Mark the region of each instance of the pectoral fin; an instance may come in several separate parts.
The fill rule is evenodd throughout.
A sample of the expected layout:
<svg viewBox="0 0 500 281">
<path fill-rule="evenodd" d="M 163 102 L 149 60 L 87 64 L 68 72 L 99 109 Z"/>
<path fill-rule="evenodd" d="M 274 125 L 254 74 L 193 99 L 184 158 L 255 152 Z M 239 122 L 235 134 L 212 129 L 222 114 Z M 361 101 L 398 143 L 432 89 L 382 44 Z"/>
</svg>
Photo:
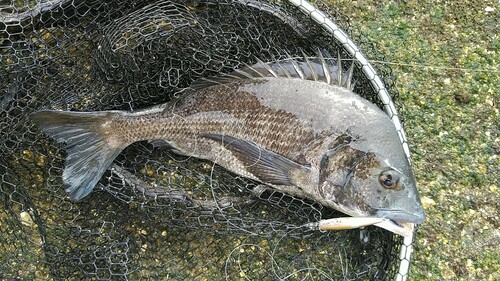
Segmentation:
<svg viewBox="0 0 500 281">
<path fill-rule="evenodd" d="M 305 175 L 309 174 L 309 167 L 297 163 L 285 157 L 263 148 L 252 142 L 226 135 L 210 134 L 204 134 L 203 137 L 219 142 L 226 148 L 246 166 L 246 169 L 263 182 L 278 185 L 293 185 L 297 186 L 297 177 L 301 175 Z"/>
</svg>

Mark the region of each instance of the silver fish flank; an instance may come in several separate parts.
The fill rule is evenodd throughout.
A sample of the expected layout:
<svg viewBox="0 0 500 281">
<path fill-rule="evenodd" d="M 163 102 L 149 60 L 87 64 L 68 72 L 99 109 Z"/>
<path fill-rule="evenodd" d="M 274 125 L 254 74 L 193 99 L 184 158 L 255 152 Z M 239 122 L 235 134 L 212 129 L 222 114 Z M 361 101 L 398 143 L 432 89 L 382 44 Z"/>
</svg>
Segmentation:
<svg viewBox="0 0 500 281">
<path fill-rule="evenodd" d="M 423 223 L 424 215 L 411 166 L 404 152 L 396 130 L 388 116 L 376 106 L 352 91 L 351 79 L 352 71 L 342 71 L 339 58 L 336 64 L 330 64 L 320 54 L 317 58 L 287 59 L 278 62 L 258 63 L 219 77 L 196 82 L 177 99 L 158 107 L 138 112 L 113 111 L 91 112 L 69 112 L 44 110 L 33 113 L 30 117 L 38 127 L 58 142 L 65 142 L 68 155 L 62 177 L 68 193 L 75 202 L 89 194 L 118 154 L 131 143 L 146 140 L 166 143 L 175 153 L 209 160 L 241 176 L 256 180 L 268 187 L 292 195 L 310 199 L 354 217 L 374 217 L 390 219 L 399 223 Z"/>
</svg>

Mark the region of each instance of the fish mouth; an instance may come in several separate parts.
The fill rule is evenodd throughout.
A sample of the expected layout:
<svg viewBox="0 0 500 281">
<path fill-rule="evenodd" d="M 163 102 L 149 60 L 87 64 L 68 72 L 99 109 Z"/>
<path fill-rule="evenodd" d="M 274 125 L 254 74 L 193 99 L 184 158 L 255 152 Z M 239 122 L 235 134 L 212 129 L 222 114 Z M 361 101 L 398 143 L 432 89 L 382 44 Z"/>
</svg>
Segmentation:
<svg viewBox="0 0 500 281">
<path fill-rule="evenodd" d="M 378 209 L 375 213 L 376 216 L 381 218 L 385 218 L 389 219 L 398 223 L 412 223 L 419 224 L 423 223 L 424 219 L 425 219 L 425 215 L 423 211 L 419 212 L 411 213 L 404 211 L 400 210 Z"/>
</svg>

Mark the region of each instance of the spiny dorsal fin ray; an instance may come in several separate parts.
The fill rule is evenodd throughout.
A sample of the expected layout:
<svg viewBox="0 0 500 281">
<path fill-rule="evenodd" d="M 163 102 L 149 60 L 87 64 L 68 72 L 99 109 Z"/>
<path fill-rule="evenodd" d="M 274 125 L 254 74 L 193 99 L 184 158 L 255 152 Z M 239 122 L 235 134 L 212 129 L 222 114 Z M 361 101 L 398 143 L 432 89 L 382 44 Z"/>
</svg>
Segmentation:
<svg viewBox="0 0 500 281">
<path fill-rule="evenodd" d="M 268 73 L 276 78 L 278 78 L 279 77 L 277 73 L 274 71 L 270 65 L 271 64 L 266 63 L 261 60 L 257 58 L 258 64 L 264 68 Z"/>
<path fill-rule="evenodd" d="M 325 56 L 330 57 L 327 53 L 323 52 L 318 49 L 317 56 L 313 57 L 303 54 L 303 58 L 298 58 L 287 55 L 288 57 L 284 59 L 265 62 L 258 58 L 256 58 L 257 63 L 252 65 L 246 65 L 228 74 L 224 74 L 214 77 L 201 78 L 190 86 L 191 89 L 201 89 L 213 85 L 230 83 L 240 79 L 244 80 L 248 79 L 269 77 L 278 78 L 295 78 L 315 81 L 319 81 L 338 86 L 351 90 L 354 88 L 354 83 L 352 80 L 354 61 L 351 65 L 348 71 L 343 71 L 341 57 L 339 52 L 337 59 L 325 58 Z"/>
<path fill-rule="evenodd" d="M 354 67 L 354 62 L 352 62 L 348 72 L 348 76 L 346 78 L 345 87 L 348 89 L 352 90 L 354 87 L 355 83 L 352 83 L 352 78 Z"/>
<path fill-rule="evenodd" d="M 311 64 L 310 60 L 309 59 L 306 54 L 302 51 L 302 53 L 304 60 L 306 64 L 310 70 L 310 71 L 312 78 L 313 81 L 318 81 L 318 75 Z"/>
<path fill-rule="evenodd" d="M 289 71 L 280 64 L 278 60 L 275 60 L 276 65 L 278 65 L 283 72 L 287 78 L 292 78 L 292 76 Z"/>
<path fill-rule="evenodd" d="M 340 52 L 338 52 L 337 59 L 337 78 L 338 86 L 342 86 L 342 68 Z"/>
<path fill-rule="evenodd" d="M 321 51 L 319 49 L 317 50 L 318 54 L 319 61 L 322 67 L 324 76 L 326 80 L 326 83 L 331 84 L 332 80 L 331 75 L 332 73 L 328 67 L 328 64 L 325 59 Z M 337 72 L 341 72 L 342 68 L 341 67 L 337 67 Z M 340 61 L 340 59 L 337 60 Z"/>
</svg>

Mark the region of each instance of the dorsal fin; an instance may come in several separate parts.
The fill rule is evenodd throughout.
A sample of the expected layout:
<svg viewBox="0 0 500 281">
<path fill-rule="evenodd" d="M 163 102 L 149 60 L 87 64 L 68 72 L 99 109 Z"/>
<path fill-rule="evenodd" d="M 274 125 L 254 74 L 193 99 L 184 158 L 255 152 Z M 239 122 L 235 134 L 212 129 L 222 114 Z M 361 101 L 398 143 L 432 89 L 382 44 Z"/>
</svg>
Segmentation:
<svg viewBox="0 0 500 281">
<path fill-rule="evenodd" d="M 318 54 L 319 62 L 322 67 L 326 83 L 331 84 L 332 82 L 331 76 L 332 72 L 328 67 L 328 64 L 322 54 L 320 50 L 318 48 Z M 336 77 L 340 77 L 342 70 L 342 68 L 340 64 L 340 55 L 338 56 L 337 67 L 336 72 L 338 73 Z"/>
<path fill-rule="evenodd" d="M 342 71 L 337 71 L 337 82 L 340 87 L 342 84 Z M 342 69 L 340 53 L 338 53 L 337 60 L 337 69 Z"/>
<path fill-rule="evenodd" d="M 190 89 L 201 89 L 213 85 L 230 83 L 239 80 L 256 79 L 268 77 L 279 78 L 296 78 L 300 79 L 324 82 L 333 85 L 339 86 L 347 89 L 352 90 L 354 86 L 352 79 L 352 75 L 354 66 L 354 61 L 347 72 L 342 67 L 341 57 L 339 52 L 337 59 L 329 58 L 328 53 L 321 52 L 318 48 L 318 52 L 316 57 L 307 56 L 304 52 L 302 58 L 297 58 L 289 56 L 285 59 L 268 62 L 264 62 L 260 59 L 256 58 L 257 63 L 250 65 L 246 65 L 228 74 L 222 74 L 216 77 L 212 77 L 202 78 L 191 85 Z M 326 54 L 328 58 L 324 58 Z"/>
<path fill-rule="evenodd" d="M 314 68 L 306 54 L 302 51 L 302 54 L 305 62 L 309 69 L 311 70 L 310 73 L 312 77 L 311 77 L 313 81 L 318 81 L 318 76 L 316 72 L 315 70 L 314 72 Z"/>
</svg>

